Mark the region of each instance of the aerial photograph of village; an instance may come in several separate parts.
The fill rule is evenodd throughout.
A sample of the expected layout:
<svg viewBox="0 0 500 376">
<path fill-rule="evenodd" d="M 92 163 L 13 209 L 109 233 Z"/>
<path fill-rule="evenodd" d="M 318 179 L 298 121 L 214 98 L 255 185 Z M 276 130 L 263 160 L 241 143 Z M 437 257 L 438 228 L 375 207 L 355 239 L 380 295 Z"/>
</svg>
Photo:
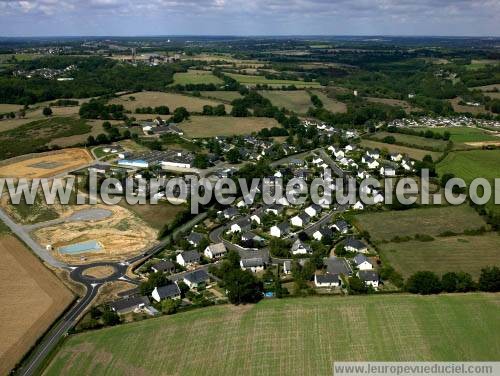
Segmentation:
<svg viewBox="0 0 500 376">
<path fill-rule="evenodd" d="M 500 375 L 500 1 L 332 0 L 192 0 L 188 1 L 140 0 L 2 0 L 0 12 L 0 376 L 7 375 L 232 375 Z"/>
</svg>

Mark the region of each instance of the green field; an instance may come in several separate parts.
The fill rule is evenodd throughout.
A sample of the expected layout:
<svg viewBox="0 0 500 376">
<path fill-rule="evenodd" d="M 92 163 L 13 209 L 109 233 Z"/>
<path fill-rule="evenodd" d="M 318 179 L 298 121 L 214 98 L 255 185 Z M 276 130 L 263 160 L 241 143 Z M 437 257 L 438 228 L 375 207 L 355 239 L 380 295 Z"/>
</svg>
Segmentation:
<svg viewBox="0 0 500 376">
<path fill-rule="evenodd" d="M 347 112 L 347 105 L 344 103 L 336 100 L 329 97 L 324 93 L 318 90 L 313 90 L 312 93 L 317 95 L 322 102 L 324 108 L 334 113 L 343 113 Z"/>
<path fill-rule="evenodd" d="M 370 235 L 372 240 L 376 242 L 387 242 L 393 239 L 397 236 L 401 237 L 414 236 L 418 234 L 422 234 L 434 236 L 441 234 L 447 231 L 451 231 L 458 234 L 462 233 L 466 230 L 477 229 L 487 224 L 484 220 L 474 209 L 467 205 L 455 206 L 430 207 L 397 211 L 376 212 L 357 215 L 355 218 L 355 225 L 361 231 L 367 231 Z"/>
<path fill-rule="evenodd" d="M 427 149 L 431 149 L 434 151 L 444 151 L 447 145 L 447 141 L 440 140 L 430 139 L 422 137 L 398 133 L 382 132 L 378 132 L 370 137 L 371 139 L 379 141 L 383 140 L 386 137 L 390 136 L 394 137 L 396 141 L 395 143 L 400 145 L 418 148 Z"/>
<path fill-rule="evenodd" d="M 273 91 L 264 91 L 260 92 L 264 97 L 270 100 L 273 105 L 279 108 L 285 108 L 289 110 L 293 111 L 299 114 L 303 114 L 307 113 L 308 109 L 313 106 L 311 102 L 309 93 L 305 91 Z"/>
<path fill-rule="evenodd" d="M 0 132 L 0 159 L 4 159 L 35 152 L 55 139 L 69 136 L 85 134 L 91 131 L 91 127 L 85 120 L 66 117 L 53 117 L 31 122 L 10 130 Z"/>
<path fill-rule="evenodd" d="M 192 138 L 203 138 L 219 136 L 248 135 L 254 132 L 258 132 L 264 128 L 280 127 L 279 123 L 274 119 L 270 118 L 256 117 L 243 117 L 239 118 L 226 116 L 222 117 L 212 116 L 191 116 L 189 120 L 185 121 L 181 124 L 181 127 L 187 137 Z"/>
<path fill-rule="evenodd" d="M 425 150 L 398 145 L 392 144 L 382 143 L 382 142 L 365 139 L 362 139 L 361 146 L 372 149 L 377 148 L 381 150 L 385 149 L 391 153 L 400 153 L 408 155 L 412 159 L 417 160 L 421 160 L 427 155 L 432 155 L 433 160 L 437 160 L 443 153 L 429 151 Z"/>
<path fill-rule="evenodd" d="M 471 151 L 465 151 L 449 153 L 444 160 L 437 165 L 437 173 L 441 176 L 445 173 L 451 173 L 469 183 L 476 178 L 484 178 L 492 182 L 497 178 L 500 178 L 499 168 L 500 154 L 500 150 L 475 150 Z M 491 202 L 486 205 L 490 210 L 496 213 L 500 213 L 500 206 L 495 204 L 492 196 Z M 493 185 L 492 187 L 492 194 L 496 193 Z"/>
<path fill-rule="evenodd" d="M 442 134 L 448 131 L 451 135 L 450 139 L 455 143 L 468 143 L 473 142 L 496 141 L 500 141 L 500 137 L 496 136 L 490 132 L 477 128 L 464 127 L 450 128 L 441 128 L 425 128 L 424 130 L 430 129 L 433 132 Z"/>
<path fill-rule="evenodd" d="M 226 102 L 231 102 L 236 99 L 238 99 L 242 97 L 240 93 L 236 91 L 202 91 L 201 93 L 202 97 L 218 100 Z"/>
<path fill-rule="evenodd" d="M 437 172 L 441 175 L 445 173 L 452 173 L 469 183 L 474 179 L 479 177 L 491 180 L 500 177 L 499 168 L 500 154 L 500 150 L 474 150 L 472 151 L 453 152 L 448 154 L 444 160 L 437 165 Z"/>
<path fill-rule="evenodd" d="M 412 241 L 397 243 L 387 243 L 380 245 L 380 252 L 383 259 L 391 265 L 406 278 L 418 271 L 428 270 L 441 274 L 452 271 L 462 271 L 470 273 L 477 280 L 483 267 L 496 265 L 500 266 L 500 236 L 496 233 L 487 233 L 479 236 L 462 236 L 438 237 L 433 241 L 426 242 Z"/>
<path fill-rule="evenodd" d="M 174 85 L 201 84 L 221 84 L 223 80 L 213 75 L 211 71 L 197 70 L 189 70 L 188 72 L 178 73 L 174 73 Z"/>
<path fill-rule="evenodd" d="M 427 296 L 394 295 L 334 298 L 330 297 L 318 297 L 276 300 L 267 300 L 253 306 L 217 306 L 86 333 L 69 337 L 47 368 L 45 375 L 75 374 L 82 375 L 120 375 L 125 374 L 168 375 L 332 375 L 332 362 L 337 361 L 381 360 L 390 361 L 477 361 L 498 360 L 500 352 L 500 317 L 498 313 L 500 298 L 498 294 L 459 294 L 453 295 Z"/>
<path fill-rule="evenodd" d="M 292 80 L 270 80 L 263 76 L 246 75 L 240 74 L 227 73 L 226 75 L 234 79 L 240 83 L 246 85 L 255 85 L 259 84 L 262 85 L 266 84 L 272 86 L 285 86 L 294 85 L 297 87 L 320 87 L 320 84 L 317 82 L 308 82 Z"/>
</svg>

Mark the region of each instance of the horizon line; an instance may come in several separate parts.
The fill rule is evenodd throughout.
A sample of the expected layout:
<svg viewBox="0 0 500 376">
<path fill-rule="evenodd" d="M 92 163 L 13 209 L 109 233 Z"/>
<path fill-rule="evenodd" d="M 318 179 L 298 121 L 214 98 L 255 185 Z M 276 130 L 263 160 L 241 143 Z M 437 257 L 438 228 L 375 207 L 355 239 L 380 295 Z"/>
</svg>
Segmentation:
<svg viewBox="0 0 500 376">
<path fill-rule="evenodd" d="M 62 34 L 60 35 L 14 35 L 6 36 L 0 35 L 0 39 L 11 39 L 28 38 L 32 39 L 53 38 L 107 38 L 111 37 L 116 38 L 146 38 L 191 37 L 220 37 L 243 38 L 262 38 L 303 37 L 318 37 L 322 38 L 331 37 L 379 37 L 402 38 L 452 38 L 456 39 L 473 38 L 489 38 L 500 39 L 500 35 L 450 35 L 428 34 L 253 34 L 167 34 L 124 34 L 94 35 L 84 34 L 78 35 Z"/>
</svg>

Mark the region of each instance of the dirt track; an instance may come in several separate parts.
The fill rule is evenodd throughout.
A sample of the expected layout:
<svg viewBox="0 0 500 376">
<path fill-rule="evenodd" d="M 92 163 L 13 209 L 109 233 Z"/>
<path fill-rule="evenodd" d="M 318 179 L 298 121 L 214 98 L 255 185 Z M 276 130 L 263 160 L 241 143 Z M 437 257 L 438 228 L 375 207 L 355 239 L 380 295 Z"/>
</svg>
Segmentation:
<svg viewBox="0 0 500 376">
<path fill-rule="evenodd" d="M 33 345 L 72 300 L 73 296 L 57 278 L 54 274 L 44 267 L 36 257 L 28 251 L 20 241 L 13 237 L 8 235 L 0 237 L 0 256 L 2 260 L 0 264 L 0 333 L 2 333 L 2 341 L 0 341 L 0 374 L 7 374 Z"/>
</svg>

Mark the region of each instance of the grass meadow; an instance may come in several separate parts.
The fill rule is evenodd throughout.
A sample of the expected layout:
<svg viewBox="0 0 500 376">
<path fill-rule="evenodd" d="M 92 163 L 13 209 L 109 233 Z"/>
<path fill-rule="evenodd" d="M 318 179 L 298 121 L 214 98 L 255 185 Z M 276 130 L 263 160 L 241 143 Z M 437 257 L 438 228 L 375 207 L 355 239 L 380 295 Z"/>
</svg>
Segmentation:
<svg viewBox="0 0 500 376">
<path fill-rule="evenodd" d="M 343 113 L 347 112 L 347 106 L 345 103 L 341 102 L 329 97 L 324 92 L 317 90 L 313 90 L 312 93 L 317 95 L 322 102 L 325 109 L 326 109 L 334 113 Z"/>
<path fill-rule="evenodd" d="M 301 90 L 293 91 L 285 91 L 273 90 L 271 91 L 264 91 L 260 92 L 264 97 L 270 100 L 273 105 L 279 108 L 285 108 L 289 110 L 293 111 L 299 114 L 303 114 L 307 113 L 308 109 L 313 106 L 311 102 L 309 92 Z"/>
<path fill-rule="evenodd" d="M 490 132 L 478 128 L 464 127 L 456 127 L 454 128 L 444 127 L 442 128 L 427 128 L 436 133 L 440 133 L 449 132 L 451 135 L 450 139 L 455 143 L 470 143 L 477 142 L 496 141 L 500 141 L 500 137 L 496 136 Z"/>
<path fill-rule="evenodd" d="M 474 179 L 479 177 L 491 180 L 499 177 L 498 170 L 499 172 L 500 150 L 473 150 L 469 151 L 453 152 L 448 154 L 445 159 L 438 164 L 437 168 L 437 172 L 441 175 L 445 173 L 452 173 L 470 183 Z"/>
<path fill-rule="evenodd" d="M 500 150 L 476 150 L 456 152 L 449 153 L 444 160 L 437 165 L 437 171 L 440 176 L 446 173 L 451 173 L 469 183 L 476 178 L 484 178 L 490 181 L 492 185 L 492 194 L 494 195 L 495 189 L 493 183 L 495 179 L 500 177 L 498 173 L 499 169 L 500 154 Z M 494 204 L 494 196 L 491 199 L 487 204 L 487 208 L 496 214 L 500 214 L 500 206 Z"/>
<path fill-rule="evenodd" d="M 476 236 L 463 236 L 437 237 L 434 241 L 423 242 L 414 240 L 400 243 L 389 243 L 381 244 L 379 248 L 382 258 L 391 265 L 406 278 L 418 271 L 427 270 L 432 271 L 440 275 L 452 271 L 461 271 L 469 273 L 477 280 L 482 268 L 495 265 L 500 266 L 500 236 L 496 233 L 488 233 Z"/>
<path fill-rule="evenodd" d="M 396 141 L 395 144 L 399 144 L 405 146 L 426 149 L 426 150 L 431 149 L 434 151 L 444 151 L 447 145 L 447 141 L 440 140 L 430 139 L 422 137 L 397 133 L 382 132 L 378 132 L 370 137 L 372 139 L 378 141 L 382 141 L 386 137 L 390 136 L 394 137 Z"/>
<path fill-rule="evenodd" d="M 235 307 L 227 305 L 201 309 L 72 336 L 67 339 L 46 369 L 45 375 L 75 374 L 82 375 L 119 375 L 126 374 L 151 375 L 318 375 L 331 375 L 333 361 L 381 361 L 480 361 L 497 360 L 500 353 L 500 317 L 498 313 L 500 294 L 461 294 L 459 295 L 419 296 L 401 295 L 338 297 L 317 297 L 263 301 L 259 304 Z"/>
<path fill-rule="evenodd" d="M 397 211 L 375 212 L 357 215 L 355 218 L 355 225 L 361 231 L 367 231 L 370 235 L 372 240 L 376 242 L 389 242 L 397 236 L 402 237 L 413 236 L 420 234 L 436 236 L 448 231 L 459 234 L 467 230 L 471 230 L 486 226 L 486 222 L 474 209 L 467 205 L 451 206 L 429 207 Z"/>
<path fill-rule="evenodd" d="M 221 84 L 223 80 L 213 75 L 211 71 L 197 70 L 189 70 L 188 72 L 176 73 L 174 75 L 174 85 L 201 84 Z"/>
<path fill-rule="evenodd" d="M 234 79 L 240 83 L 244 85 L 255 85 L 259 84 L 262 85 L 266 84 L 272 86 L 285 86 L 294 85 L 297 87 L 304 87 L 319 88 L 320 84 L 317 82 L 308 82 L 293 80 L 286 80 L 268 79 L 264 76 L 246 75 L 241 74 L 227 73 L 227 77 L 228 76 Z"/>
</svg>

